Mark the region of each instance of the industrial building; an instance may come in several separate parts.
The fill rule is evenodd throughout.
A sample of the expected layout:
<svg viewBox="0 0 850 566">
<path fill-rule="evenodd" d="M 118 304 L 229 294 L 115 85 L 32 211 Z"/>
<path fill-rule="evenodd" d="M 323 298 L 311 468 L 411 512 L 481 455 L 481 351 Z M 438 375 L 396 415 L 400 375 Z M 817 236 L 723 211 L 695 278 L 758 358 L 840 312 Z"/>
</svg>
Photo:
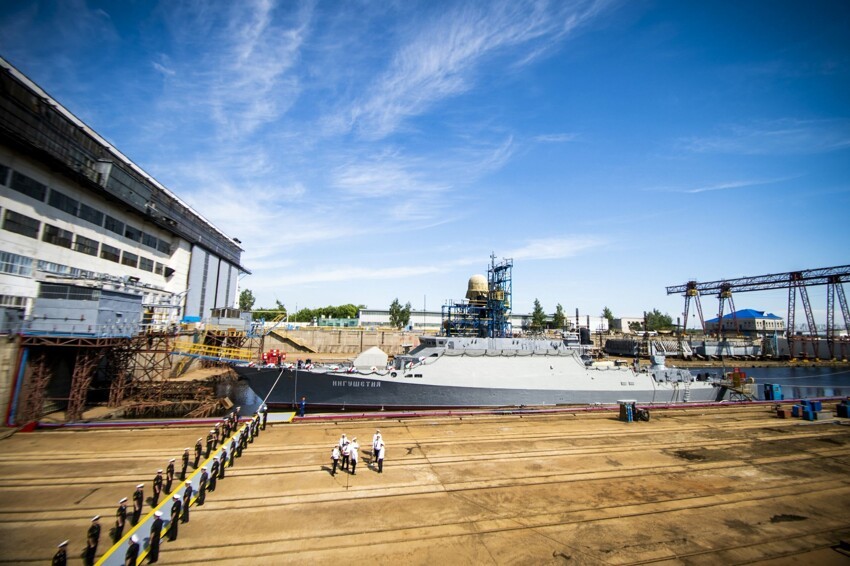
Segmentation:
<svg viewBox="0 0 850 566">
<path fill-rule="evenodd" d="M 225 234 L 147 173 L 4 59 L 0 58 L 0 332 L 9 336 L 0 349 L 0 405 L 7 425 L 34 423 L 48 408 L 65 409 L 68 420 L 80 419 L 87 403 L 107 401 L 114 407 L 136 383 L 157 381 L 171 369 L 172 346 L 182 325 L 220 318 L 237 304 L 240 275 L 249 271 L 242 266 L 240 241 Z M 183 392 L 186 398 L 198 400 L 197 388 Z M 137 398 L 146 399 L 149 392 L 137 390 Z"/>
<path fill-rule="evenodd" d="M 752 309 L 744 309 L 731 313 L 725 314 L 722 319 L 716 318 L 705 321 L 706 330 L 710 333 L 718 333 L 722 328 L 723 332 L 735 333 L 745 336 L 765 336 L 777 334 L 784 335 L 785 329 L 785 320 L 774 314 Z"/>
<path fill-rule="evenodd" d="M 195 321 L 209 317 L 212 309 L 232 307 L 237 303 L 239 275 L 248 271 L 241 265 L 241 249 L 237 241 L 222 232 L 140 168 L 5 60 L 0 59 L 0 213 L 0 306 L 5 327 L 30 315 L 39 292 L 48 289 L 55 294 L 77 286 L 140 296 L 146 322 L 166 325 L 188 320 Z M 92 326 L 88 333 L 99 334 L 101 329 Z M 73 332 L 84 331 L 77 324 Z"/>
</svg>

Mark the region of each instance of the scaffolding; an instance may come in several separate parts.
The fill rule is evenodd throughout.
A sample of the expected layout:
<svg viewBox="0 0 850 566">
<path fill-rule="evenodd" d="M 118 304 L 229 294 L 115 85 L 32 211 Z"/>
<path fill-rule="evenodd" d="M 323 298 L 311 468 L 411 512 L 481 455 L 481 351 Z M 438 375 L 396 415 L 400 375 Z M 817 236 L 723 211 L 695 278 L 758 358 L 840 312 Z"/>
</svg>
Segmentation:
<svg viewBox="0 0 850 566">
<path fill-rule="evenodd" d="M 45 415 L 45 408 L 50 404 L 65 402 L 66 421 L 76 421 L 82 418 L 92 381 L 99 371 L 116 371 L 126 374 L 127 366 L 119 367 L 115 364 L 129 364 L 129 357 L 114 352 L 127 349 L 129 339 L 121 337 L 108 338 L 96 337 L 31 335 L 21 335 L 19 346 L 24 352 L 21 358 L 24 368 L 25 382 L 22 386 L 24 393 L 17 419 L 17 424 L 36 422 Z M 56 366 L 53 360 L 60 353 L 69 356 L 73 360 L 67 397 L 48 398 L 47 394 L 51 381 L 55 378 Z"/>
<path fill-rule="evenodd" d="M 460 336 L 497 338 L 510 337 L 512 332 L 510 319 L 512 294 L 512 269 L 513 263 L 511 259 L 505 259 L 497 263 L 494 255 L 491 255 L 491 262 L 488 272 L 486 292 L 473 290 L 474 278 L 470 282 L 470 289 L 467 293 L 467 301 L 451 302 L 442 306 L 442 333 L 447 336 Z"/>
</svg>

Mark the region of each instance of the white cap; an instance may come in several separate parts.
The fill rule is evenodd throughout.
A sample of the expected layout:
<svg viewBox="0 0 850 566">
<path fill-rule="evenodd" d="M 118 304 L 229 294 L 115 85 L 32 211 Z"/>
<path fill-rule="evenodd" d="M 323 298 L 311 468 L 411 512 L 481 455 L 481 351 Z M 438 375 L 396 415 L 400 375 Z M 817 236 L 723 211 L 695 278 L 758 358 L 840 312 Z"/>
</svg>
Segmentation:
<svg viewBox="0 0 850 566">
<path fill-rule="evenodd" d="M 143 488 L 144 486 L 143 482 L 142 484 L 139 484 L 135 487 L 138 489 Z"/>
<path fill-rule="evenodd" d="M 168 461 L 170 462 L 174 462 L 177 460 L 173 458 Z"/>
<path fill-rule="evenodd" d="M 185 450 L 187 452 L 191 449 L 188 447 L 186 447 Z"/>
<path fill-rule="evenodd" d="M 100 518 L 100 517 L 98 514 L 91 519 L 92 522 L 98 521 Z"/>
<path fill-rule="evenodd" d="M 180 496 L 178 494 L 174 494 L 172 497 L 173 499 L 178 500 L 180 499 Z"/>
<path fill-rule="evenodd" d="M 155 513 L 154 513 L 156 517 L 160 517 L 162 516 L 162 512 L 158 510 L 159 511 L 155 511 Z"/>
<path fill-rule="evenodd" d="M 198 441 L 202 441 L 202 438 L 198 438 Z"/>
<path fill-rule="evenodd" d="M 157 474 L 162 474 L 163 472 L 163 470 L 162 469 L 158 469 L 157 472 Z"/>
<path fill-rule="evenodd" d="M 67 546 L 69 542 L 69 540 L 65 540 L 57 545 L 58 548 L 61 548 Z"/>
<path fill-rule="evenodd" d="M 134 533 L 131 537 L 131 541 L 135 543 L 139 542 L 138 541 L 138 538 Z"/>
<path fill-rule="evenodd" d="M 127 502 L 127 498 L 125 497 L 120 500 L 119 499 L 119 504 L 122 503 L 123 503 Z"/>
<path fill-rule="evenodd" d="M 186 480 L 185 483 L 186 485 L 190 485 L 192 484 L 191 480 Z"/>
</svg>

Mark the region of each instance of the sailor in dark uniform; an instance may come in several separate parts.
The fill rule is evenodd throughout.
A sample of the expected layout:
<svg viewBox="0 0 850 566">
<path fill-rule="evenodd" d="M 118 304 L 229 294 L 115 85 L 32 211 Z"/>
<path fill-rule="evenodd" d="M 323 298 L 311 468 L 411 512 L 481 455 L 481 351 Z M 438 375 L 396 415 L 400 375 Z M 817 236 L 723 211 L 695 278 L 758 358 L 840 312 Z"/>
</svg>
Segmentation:
<svg viewBox="0 0 850 566">
<path fill-rule="evenodd" d="M 261 409 L 262 415 L 262 422 L 261 426 L 262 430 L 265 430 L 267 421 L 268 413 L 268 409 L 267 405 L 264 404 Z"/>
<path fill-rule="evenodd" d="M 201 506 L 204 504 L 207 485 L 209 479 L 209 475 L 206 467 L 203 467 L 199 480 L 199 484 L 198 495 L 196 502 L 197 506 Z"/>
<path fill-rule="evenodd" d="M 59 544 L 57 552 L 53 555 L 52 564 L 54 566 L 66 566 L 67 562 L 67 558 L 66 549 L 69 541 L 67 540 Z"/>
<path fill-rule="evenodd" d="M 143 495 L 143 488 L 144 484 L 139 484 L 136 486 L 136 490 L 133 495 L 133 509 L 131 519 L 131 524 L 135 526 L 138 522 L 140 518 L 142 510 L 144 500 Z"/>
<path fill-rule="evenodd" d="M 215 456 L 211 465 L 210 476 L 209 481 L 209 485 L 208 489 L 210 492 L 215 491 L 219 470 L 219 463 L 218 458 L 219 457 Z"/>
<path fill-rule="evenodd" d="M 229 451 L 229 463 L 230 467 L 233 467 L 236 454 L 236 441 L 234 437 L 231 441 Z"/>
<path fill-rule="evenodd" d="M 166 469 L 165 492 L 168 495 L 171 491 L 174 478 L 174 466 L 175 458 L 170 459 Z"/>
<path fill-rule="evenodd" d="M 101 527 L 99 521 L 100 516 L 98 515 L 92 518 L 90 526 L 87 533 L 87 538 L 84 562 L 87 566 L 93 566 L 95 559 L 101 531 Z"/>
<path fill-rule="evenodd" d="M 163 483 L 162 471 L 160 468 L 157 473 L 153 481 L 153 492 L 152 496 L 151 507 L 156 507 L 158 503 L 160 495 L 162 491 Z"/>
<path fill-rule="evenodd" d="M 225 471 L 226 463 L 228 458 L 227 449 L 222 447 L 222 451 L 220 459 L 220 464 L 219 479 L 223 479 L 225 476 Z"/>
<path fill-rule="evenodd" d="M 194 450 L 194 468 L 197 469 L 201 455 L 203 451 L 202 438 L 198 438 L 195 445 Z"/>
<path fill-rule="evenodd" d="M 181 519 L 183 523 L 189 522 L 189 514 L 191 502 L 191 497 L 193 493 L 192 485 L 190 480 L 186 480 L 185 485 L 183 496 L 183 507 Z"/>
<path fill-rule="evenodd" d="M 149 546 L 148 563 L 154 563 L 158 561 L 160 542 L 163 525 L 162 512 L 158 510 L 155 513 L 155 518 L 152 523 L 149 538 Z"/>
<path fill-rule="evenodd" d="M 125 557 L 125 566 L 136 566 L 139 552 L 138 538 L 135 534 L 131 536 L 130 543 L 126 552 Z"/>
<path fill-rule="evenodd" d="M 180 479 L 181 481 L 185 480 L 187 468 L 188 468 L 189 456 L 189 447 L 185 448 L 182 456 L 181 473 Z"/>
<path fill-rule="evenodd" d="M 122 538 L 127 516 L 127 498 L 122 498 L 119 502 L 118 508 L 116 512 L 116 520 L 113 532 L 113 543 L 117 543 Z"/>
<path fill-rule="evenodd" d="M 206 451 L 204 455 L 204 459 L 209 458 L 211 452 L 213 448 L 213 431 L 211 430 L 208 434 L 206 438 Z"/>
<path fill-rule="evenodd" d="M 172 497 L 173 501 L 172 507 L 170 513 L 170 519 L 169 528 L 167 533 L 169 541 L 173 541 L 177 539 L 178 535 L 178 526 L 182 508 L 181 500 L 179 495 L 175 493 Z"/>
</svg>

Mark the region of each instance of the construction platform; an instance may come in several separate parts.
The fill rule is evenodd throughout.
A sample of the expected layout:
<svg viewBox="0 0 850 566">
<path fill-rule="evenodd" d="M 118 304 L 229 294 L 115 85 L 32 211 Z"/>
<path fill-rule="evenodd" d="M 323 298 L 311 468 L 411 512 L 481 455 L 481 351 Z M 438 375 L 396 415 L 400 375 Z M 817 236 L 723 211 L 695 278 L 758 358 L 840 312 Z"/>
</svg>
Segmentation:
<svg viewBox="0 0 850 566">
<path fill-rule="evenodd" d="M 839 546 L 850 537 L 850 429 L 847 418 L 813 422 L 777 418 L 770 405 L 653 410 L 650 422 L 622 423 L 615 412 L 480 415 L 379 418 L 314 415 L 270 426 L 248 448 L 202 507 L 192 508 L 191 522 L 181 525 L 178 540 L 163 543 L 159 563 L 204 564 L 288 563 L 521 564 L 705 564 L 778 563 L 846 564 L 850 558 Z M 209 430 L 208 422 L 130 428 L 55 429 L 9 435 L 0 442 L 0 564 L 48 563 L 58 543 L 69 538 L 68 556 L 76 564 L 92 515 L 100 514 L 103 527 L 98 555 L 105 553 L 117 503 L 143 481 L 147 497 L 154 474 Z M 330 474 L 330 451 L 343 432 L 361 442 L 361 457 L 356 474 Z M 375 429 L 380 429 L 388 447 L 383 473 L 370 466 L 370 442 Z"/>
</svg>

